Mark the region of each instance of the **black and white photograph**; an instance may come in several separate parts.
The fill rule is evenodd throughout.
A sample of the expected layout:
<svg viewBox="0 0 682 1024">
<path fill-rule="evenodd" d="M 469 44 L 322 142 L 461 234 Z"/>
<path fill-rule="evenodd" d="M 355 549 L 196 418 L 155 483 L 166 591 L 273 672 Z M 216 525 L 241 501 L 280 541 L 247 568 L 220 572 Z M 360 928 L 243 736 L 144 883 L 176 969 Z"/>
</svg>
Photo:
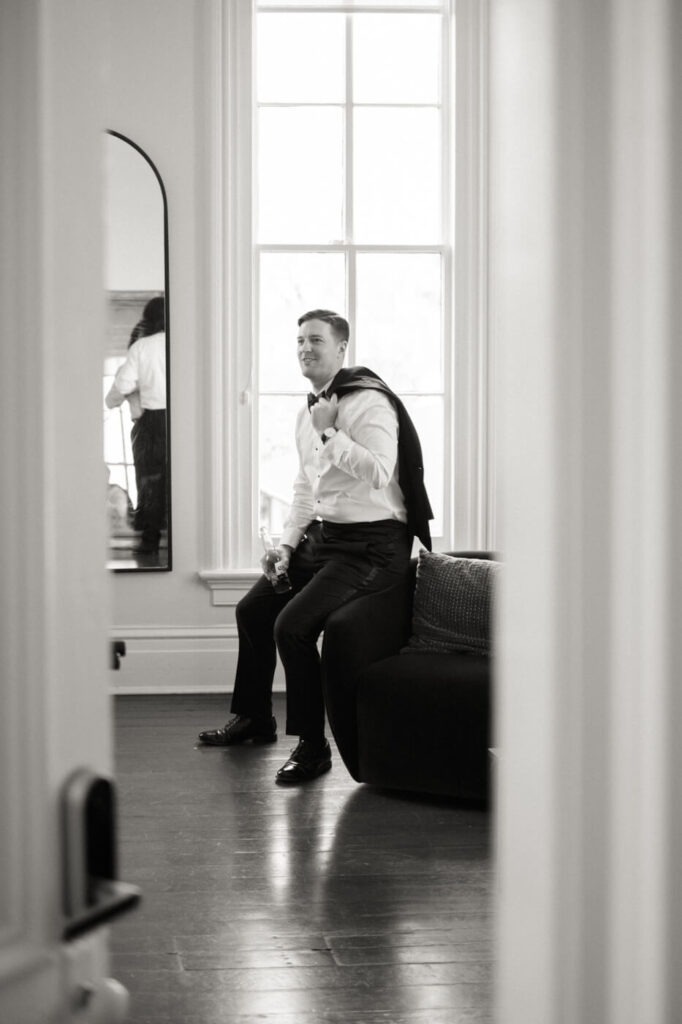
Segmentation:
<svg viewBox="0 0 682 1024">
<path fill-rule="evenodd" d="M 0 330 L 5 388 L 0 407 L 0 1024 L 682 1024 L 682 528 L 682 4 L 677 0 L 0 0 Z"/>
</svg>

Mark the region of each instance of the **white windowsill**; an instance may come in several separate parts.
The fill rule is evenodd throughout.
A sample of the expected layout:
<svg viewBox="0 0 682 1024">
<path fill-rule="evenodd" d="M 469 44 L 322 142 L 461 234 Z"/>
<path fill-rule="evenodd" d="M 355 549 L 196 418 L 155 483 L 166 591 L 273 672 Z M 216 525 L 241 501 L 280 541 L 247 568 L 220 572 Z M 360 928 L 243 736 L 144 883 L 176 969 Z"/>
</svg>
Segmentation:
<svg viewBox="0 0 682 1024">
<path fill-rule="evenodd" d="M 203 570 L 198 573 L 199 578 L 205 583 L 211 592 L 211 603 L 215 606 L 234 606 L 240 598 L 257 580 L 261 574 L 260 570 Z"/>
</svg>

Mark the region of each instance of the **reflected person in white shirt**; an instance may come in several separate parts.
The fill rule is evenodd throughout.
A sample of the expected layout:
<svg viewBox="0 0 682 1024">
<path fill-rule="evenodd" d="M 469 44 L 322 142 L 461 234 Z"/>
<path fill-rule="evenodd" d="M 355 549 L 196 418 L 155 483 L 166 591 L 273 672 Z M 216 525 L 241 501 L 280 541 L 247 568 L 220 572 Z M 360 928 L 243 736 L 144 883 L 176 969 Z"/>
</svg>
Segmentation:
<svg viewBox="0 0 682 1024">
<path fill-rule="evenodd" d="M 407 573 L 413 538 L 399 475 L 399 419 L 393 400 L 369 383 L 341 396 L 324 394 L 338 375 L 354 372 L 342 369 L 349 338 L 349 325 L 344 318 L 328 310 L 312 310 L 299 319 L 296 347 L 301 371 L 313 389 L 297 417 L 295 437 L 300 466 L 293 488 L 293 498 L 278 548 L 279 561 L 274 567 L 262 559 L 263 575 L 236 607 L 239 655 L 231 708 L 233 716 L 223 728 L 200 732 L 199 740 L 206 745 L 227 746 L 251 740 L 256 743 L 273 742 L 277 735 L 272 709 L 272 686 L 278 650 L 285 672 L 287 696 L 286 733 L 299 737 L 299 743 L 275 776 L 278 784 L 301 783 L 331 769 L 330 747 L 325 735 L 325 711 L 317 641 L 329 615 L 337 608 L 359 596 L 385 589 Z M 287 572 L 292 588 L 284 593 L 274 588 L 278 573 Z"/>
<path fill-rule="evenodd" d="M 125 400 L 129 401 L 134 422 L 131 434 L 138 498 L 133 525 L 143 533 L 137 550 L 142 554 L 155 554 L 159 549 L 162 531 L 166 524 L 167 514 L 166 338 L 165 329 L 165 298 L 157 295 L 146 303 L 142 319 L 133 331 L 126 358 L 117 371 L 111 388 L 105 399 L 108 409 L 120 406 Z"/>
</svg>

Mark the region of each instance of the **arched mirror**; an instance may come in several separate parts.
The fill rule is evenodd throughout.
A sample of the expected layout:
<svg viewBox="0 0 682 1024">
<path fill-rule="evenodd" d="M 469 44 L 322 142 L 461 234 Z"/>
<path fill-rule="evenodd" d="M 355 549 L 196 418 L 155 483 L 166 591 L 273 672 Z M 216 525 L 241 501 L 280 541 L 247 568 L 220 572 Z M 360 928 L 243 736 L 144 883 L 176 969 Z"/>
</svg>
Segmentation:
<svg viewBox="0 0 682 1024">
<path fill-rule="evenodd" d="M 170 478 L 168 231 L 166 195 L 162 180 L 150 158 L 136 143 L 115 131 L 105 133 L 106 204 L 105 215 L 105 266 L 108 316 L 103 380 L 104 452 L 106 475 L 106 511 L 108 527 L 107 567 L 115 571 L 166 571 L 172 568 Z"/>
</svg>

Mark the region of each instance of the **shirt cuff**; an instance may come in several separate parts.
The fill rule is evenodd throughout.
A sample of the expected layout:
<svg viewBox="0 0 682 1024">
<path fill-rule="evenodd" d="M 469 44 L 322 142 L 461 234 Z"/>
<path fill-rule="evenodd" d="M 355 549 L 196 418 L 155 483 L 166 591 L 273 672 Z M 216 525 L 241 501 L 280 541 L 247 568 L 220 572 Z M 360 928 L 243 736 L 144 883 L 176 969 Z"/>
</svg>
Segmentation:
<svg viewBox="0 0 682 1024">
<path fill-rule="evenodd" d="M 291 527 L 284 527 L 280 541 L 280 545 L 286 545 L 295 550 L 304 535 L 305 531 L 293 526 Z"/>
<path fill-rule="evenodd" d="M 336 464 L 339 456 L 344 452 L 349 451 L 352 447 L 353 441 L 342 429 L 337 429 L 336 433 L 324 443 L 321 439 L 321 446 L 320 457 Z"/>
</svg>

